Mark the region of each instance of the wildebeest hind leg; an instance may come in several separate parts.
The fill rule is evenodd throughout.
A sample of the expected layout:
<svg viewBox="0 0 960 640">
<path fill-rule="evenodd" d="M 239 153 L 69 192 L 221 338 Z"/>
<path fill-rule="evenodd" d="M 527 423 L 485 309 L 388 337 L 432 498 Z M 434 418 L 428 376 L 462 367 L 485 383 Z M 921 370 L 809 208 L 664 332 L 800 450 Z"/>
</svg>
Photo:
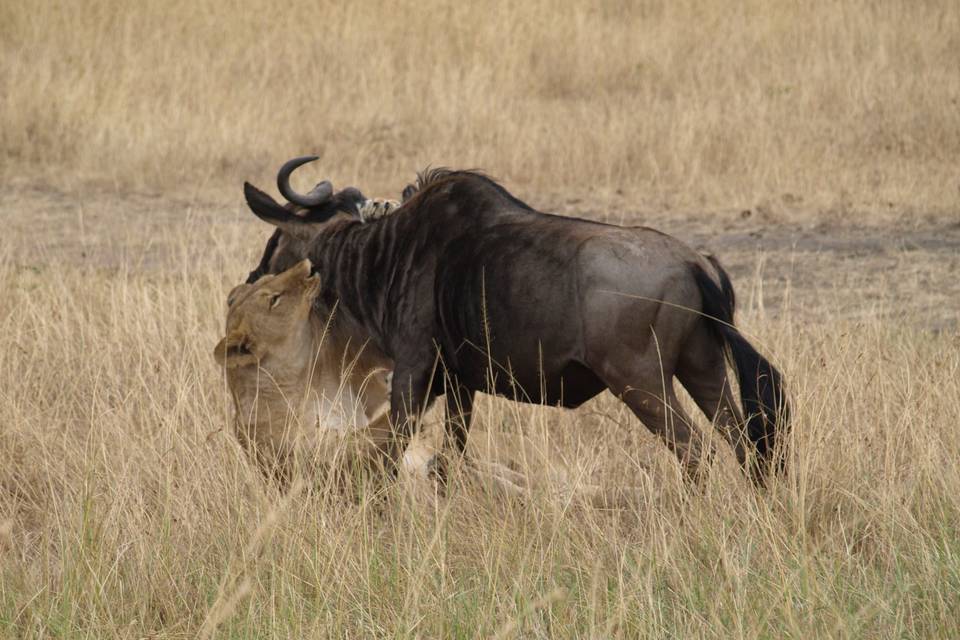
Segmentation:
<svg viewBox="0 0 960 640">
<path fill-rule="evenodd" d="M 741 465 L 745 465 L 746 461 L 748 442 L 741 415 L 730 387 L 724 375 L 720 383 L 712 384 L 680 378 L 681 382 L 693 398 L 697 405 L 712 422 L 733 448 L 738 461 Z"/>
<path fill-rule="evenodd" d="M 693 399 L 697 405 L 712 422 L 734 449 L 738 462 L 742 465 L 746 464 L 747 449 L 749 445 L 744 428 L 744 422 L 731 388 L 723 351 L 704 328 L 693 335 L 687 343 L 679 361 L 676 374 L 678 379 Z"/>
<path fill-rule="evenodd" d="M 665 372 L 662 376 L 638 375 L 627 376 L 608 369 L 604 378 L 610 390 L 629 406 L 634 413 L 649 430 L 663 440 L 679 459 L 687 476 L 695 480 L 699 480 L 703 458 L 703 435 L 682 409 L 674 391 L 672 383 L 673 376 Z"/>
<path fill-rule="evenodd" d="M 675 357 L 678 351 L 674 341 L 665 339 L 648 345 L 646 350 L 634 349 L 603 350 L 593 361 L 590 366 L 611 392 L 627 404 L 648 430 L 660 437 L 679 459 L 687 476 L 695 480 L 699 479 L 702 463 L 704 443 L 703 435 L 680 405 L 673 387 L 673 378 L 677 363 Z"/>
<path fill-rule="evenodd" d="M 662 389 L 655 392 L 645 389 L 628 388 L 621 396 L 623 400 L 646 427 L 661 438 L 680 460 L 685 472 L 691 479 L 699 480 L 704 461 L 703 448 L 704 442 L 703 435 L 686 414 L 680 405 L 672 386 L 672 380 L 668 383 L 664 394 Z"/>
</svg>

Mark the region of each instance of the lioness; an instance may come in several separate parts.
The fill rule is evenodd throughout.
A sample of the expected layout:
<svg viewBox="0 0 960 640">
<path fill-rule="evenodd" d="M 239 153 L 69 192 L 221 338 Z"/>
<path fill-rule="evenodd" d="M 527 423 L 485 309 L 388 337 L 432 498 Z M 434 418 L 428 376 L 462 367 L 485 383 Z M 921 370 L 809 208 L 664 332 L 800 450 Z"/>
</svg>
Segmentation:
<svg viewBox="0 0 960 640">
<path fill-rule="evenodd" d="M 265 276 L 253 284 L 238 285 L 229 294 L 226 333 L 214 350 L 214 358 L 225 368 L 227 383 L 234 400 L 237 439 L 264 471 L 286 483 L 296 458 L 326 467 L 336 463 L 374 462 L 377 453 L 393 441 L 388 418 L 388 377 L 391 363 L 368 345 L 348 344 L 310 309 L 319 290 L 318 276 L 311 276 L 310 262 L 306 259 L 281 274 Z M 427 445 L 428 434 L 410 444 L 403 461 L 413 471 L 426 474 L 435 459 L 436 447 Z"/>
</svg>

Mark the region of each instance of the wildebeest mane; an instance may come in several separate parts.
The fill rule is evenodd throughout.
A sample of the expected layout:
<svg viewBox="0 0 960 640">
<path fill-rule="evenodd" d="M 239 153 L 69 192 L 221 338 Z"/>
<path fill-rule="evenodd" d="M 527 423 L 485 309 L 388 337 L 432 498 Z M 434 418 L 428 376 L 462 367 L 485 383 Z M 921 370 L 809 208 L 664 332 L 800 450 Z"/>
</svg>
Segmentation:
<svg viewBox="0 0 960 640">
<path fill-rule="evenodd" d="M 415 183 L 408 185 L 403 192 L 403 198 L 404 202 L 424 191 L 429 187 L 452 180 L 464 178 L 478 180 L 491 187 L 512 204 L 525 210 L 534 211 L 532 207 L 516 197 L 492 177 L 479 170 L 474 169 L 464 170 L 455 170 L 445 167 L 428 167 L 418 172 Z"/>
</svg>

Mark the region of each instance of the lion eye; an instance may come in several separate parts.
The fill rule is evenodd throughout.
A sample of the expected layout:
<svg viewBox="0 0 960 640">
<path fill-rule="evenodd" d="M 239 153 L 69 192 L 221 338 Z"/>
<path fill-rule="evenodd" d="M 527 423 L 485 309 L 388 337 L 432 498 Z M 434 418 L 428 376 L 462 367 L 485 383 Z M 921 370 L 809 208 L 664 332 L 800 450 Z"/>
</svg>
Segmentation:
<svg viewBox="0 0 960 640">
<path fill-rule="evenodd" d="M 271 305 L 269 305 L 271 309 L 275 307 L 278 303 L 280 299 L 282 294 L 278 294 L 271 295 L 270 304 Z"/>
</svg>

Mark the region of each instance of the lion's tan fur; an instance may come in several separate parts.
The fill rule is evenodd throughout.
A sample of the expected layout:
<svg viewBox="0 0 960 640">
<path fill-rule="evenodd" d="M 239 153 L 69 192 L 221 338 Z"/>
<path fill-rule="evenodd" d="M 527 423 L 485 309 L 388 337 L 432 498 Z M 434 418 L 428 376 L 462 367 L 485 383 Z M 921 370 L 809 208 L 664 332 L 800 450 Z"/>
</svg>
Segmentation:
<svg viewBox="0 0 960 640">
<path fill-rule="evenodd" d="M 349 345 L 329 325 L 309 311 L 317 291 L 316 276 L 310 276 L 310 264 L 306 260 L 280 275 L 264 277 L 255 284 L 235 287 L 228 299 L 226 335 L 216 347 L 214 356 L 224 367 L 227 383 L 234 401 L 236 434 L 240 443 L 267 470 L 286 477 L 298 460 L 314 466 L 373 462 L 392 441 L 387 409 L 389 392 L 387 382 L 391 362 L 368 345 Z M 426 435 L 411 442 L 409 457 L 428 464 L 437 448 L 425 446 Z"/>
</svg>

